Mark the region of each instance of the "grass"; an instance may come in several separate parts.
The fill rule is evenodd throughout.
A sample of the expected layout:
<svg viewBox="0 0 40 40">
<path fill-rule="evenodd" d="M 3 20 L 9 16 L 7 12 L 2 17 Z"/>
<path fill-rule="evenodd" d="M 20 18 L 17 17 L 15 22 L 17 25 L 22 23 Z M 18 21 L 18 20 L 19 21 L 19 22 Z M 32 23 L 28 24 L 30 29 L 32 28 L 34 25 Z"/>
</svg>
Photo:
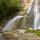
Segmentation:
<svg viewBox="0 0 40 40">
<path fill-rule="evenodd" d="M 34 33 L 38 36 L 40 37 L 40 29 L 36 30 L 34 30 L 31 28 L 30 28 L 25 31 L 27 32 Z"/>
</svg>

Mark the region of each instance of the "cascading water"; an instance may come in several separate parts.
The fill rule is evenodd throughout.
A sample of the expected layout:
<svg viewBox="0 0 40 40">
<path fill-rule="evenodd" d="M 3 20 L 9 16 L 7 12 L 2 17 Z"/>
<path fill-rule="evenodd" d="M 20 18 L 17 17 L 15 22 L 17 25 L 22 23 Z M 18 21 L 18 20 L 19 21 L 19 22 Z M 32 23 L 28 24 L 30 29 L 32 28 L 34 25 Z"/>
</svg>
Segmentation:
<svg viewBox="0 0 40 40">
<path fill-rule="evenodd" d="M 34 20 L 33 29 L 35 30 L 40 29 L 40 0 L 32 0 L 32 5 L 30 5 L 30 6 L 27 13 L 28 13 L 28 14 L 33 16 L 34 14 Z"/>
<path fill-rule="evenodd" d="M 40 7 L 40 3 L 39 5 L 40 0 L 35 0 L 34 11 L 34 30 L 40 29 L 40 9 L 39 11 Z"/>
<path fill-rule="evenodd" d="M 16 26 L 16 20 L 18 23 L 21 19 L 22 18 L 24 17 L 22 16 L 17 16 L 15 17 L 7 23 L 3 29 L 2 30 L 3 32 L 7 31 L 11 31 L 12 29 L 16 28 L 17 24 Z"/>
<path fill-rule="evenodd" d="M 38 20 L 39 20 L 39 16 L 38 7 L 37 2 L 38 4 L 38 0 L 36 0 L 34 7 L 34 30 L 36 30 L 39 25 Z"/>
<path fill-rule="evenodd" d="M 34 30 L 40 29 L 40 0 L 32 0 L 32 2 L 28 10 L 27 14 L 30 14 L 31 17 L 34 15 L 34 23 L 33 26 L 32 26 Z M 25 16 L 16 16 L 16 17 L 14 17 L 12 20 L 9 21 L 2 30 L 4 33 L 5 31 L 11 31 L 13 29 L 17 27 L 16 22 L 19 22 L 22 18 L 24 18 Z M 2 35 L 2 33 L 0 34 L 0 40 L 5 40 L 4 36 Z M 23 25 L 24 27 L 26 27 Z M 25 22 L 25 19 L 24 22 Z M 27 16 L 27 15 L 26 15 Z M 26 19 L 27 20 L 27 19 Z"/>
<path fill-rule="evenodd" d="M 32 0 L 32 1 L 26 14 L 29 14 L 32 17 L 34 15 L 34 23 L 33 26 L 32 26 L 34 30 L 40 29 L 40 5 L 39 4 L 40 3 L 40 0 Z M 25 17 L 25 16 L 17 16 L 11 20 L 6 24 L 6 26 L 3 28 L 3 30 L 2 30 L 4 33 L 5 31 L 11 31 L 13 28 L 15 28 L 15 25 L 17 20 L 19 21 L 21 20 L 21 18 Z M 27 15 L 26 15 L 27 16 Z M 26 19 L 27 20 L 27 19 Z M 25 21 L 24 21 L 25 22 Z M 24 25 L 23 26 L 24 26 Z"/>
</svg>

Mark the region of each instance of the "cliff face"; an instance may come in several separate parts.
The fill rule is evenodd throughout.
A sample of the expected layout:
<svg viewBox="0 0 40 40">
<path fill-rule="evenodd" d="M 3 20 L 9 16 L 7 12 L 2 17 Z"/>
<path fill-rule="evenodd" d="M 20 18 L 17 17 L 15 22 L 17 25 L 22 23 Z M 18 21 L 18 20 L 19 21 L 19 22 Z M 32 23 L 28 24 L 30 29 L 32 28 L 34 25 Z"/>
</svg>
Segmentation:
<svg viewBox="0 0 40 40">
<path fill-rule="evenodd" d="M 17 13 L 20 15 L 25 15 L 25 11 L 27 11 L 30 4 L 32 0 L 19 0 L 20 6 L 24 8 L 19 12 Z"/>
</svg>

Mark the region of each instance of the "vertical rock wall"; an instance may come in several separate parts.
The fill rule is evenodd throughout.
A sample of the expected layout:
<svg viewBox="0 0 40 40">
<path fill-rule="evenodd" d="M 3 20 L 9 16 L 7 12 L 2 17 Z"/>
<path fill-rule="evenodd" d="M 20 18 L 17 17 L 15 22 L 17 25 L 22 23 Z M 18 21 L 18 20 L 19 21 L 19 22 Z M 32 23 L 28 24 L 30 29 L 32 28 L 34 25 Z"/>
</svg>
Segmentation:
<svg viewBox="0 0 40 40">
<path fill-rule="evenodd" d="M 25 15 L 26 10 L 27 11 L 30 4 L 32 0 L 19 0 L 20 6 L 22 6 L 23 7 L 21 11 L 17 13 L 19 14 L 17 15 Z"/>
</svg>

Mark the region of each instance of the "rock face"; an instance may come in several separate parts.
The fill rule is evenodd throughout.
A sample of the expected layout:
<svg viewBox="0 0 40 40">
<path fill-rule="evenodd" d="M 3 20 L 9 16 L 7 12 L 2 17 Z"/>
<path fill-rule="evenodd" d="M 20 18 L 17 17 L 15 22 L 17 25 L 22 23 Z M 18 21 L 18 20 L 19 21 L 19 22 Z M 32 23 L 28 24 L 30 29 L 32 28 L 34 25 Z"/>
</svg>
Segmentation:
<svg viewBox="0 0 40 40">
<path fill-rule="evenodd" d="M 21 28 L 21 29 L 27 29 L 27 28 L 32 27 L 33 28 L 32 26 L 33 26 L 33 21 L 34 21 L 34 12 L 33 12 L 34 10 L 33 10 L 33 5 L 35 5 L 33 4 L 34 2 L 33 3 L 30 0 L 26 0 L 24 2 L 25 3 L 24 11 L 19 12 L 23 15 L 23 14 L 25 14 L 24 17 L 21 21 L 19 26 L 19 28 Z M 27 13 L 27 10 L 29 11 L 29 13 Z M 29 5 L 32 7 L 29 7 Z M 28 8 L 27 7 L 28 6 Z M 29 8 L 29 10 L 28 9 Z M 30 2 L 31 2 L 31 3 Z M 30 3 L 30 4 L 29 4 Z M 31 3 L 32 3 L 32 4 Z M 31 9 L 31 10 L 30 9 Z M 30 10 L 30 11 L 29 11 Z M 22 14 L 23 13 L 23 14 Z"/>
<path fill-rule="evenodd" d="M 35 35 L 33 34 L 35 33 L 26 33 L 25 30 L 20 29 L 16 29 L 18 30 L 10 32 L 7 33 L 6 31 L 5 35 L 4 33 L 6 40 L 40 40 L 40 37 L 38 37 Z"/>
<path fill-rule="evenodd" d="M 24 17 L 25 13 L 26 12 L 27 12 L 29 6 L 32 0 L 19 0 L 20 5 L 19 3 L 19 5 L 22 7 L 23 7 L 21 11 L 17 13 L 19 14 L 17 15 L 23 15 Z"/>
<path fill-rule="evenodd" d="M 33 8 L 34 4 L 35 6 L 34 1 L 32 1 L 29 7 L 28 11 L 26 10 L 28 12 L 24 12 L 27 14 L 24 15 L 24 19 L 22 20 L 23 22 L 21 26 L 20 25 L 21 28 L 26 29 L 30 27 L 34 28 L 33 27 L 34 23 L 33 25 L 34 21 L 34 8 L 33 10 L 34 6 Z"/>
<path fill-rule="evenodd" d="M 0 35 L 0 40 L 5 40 L 4 36 L 1 32 Z"/>
</svg>

